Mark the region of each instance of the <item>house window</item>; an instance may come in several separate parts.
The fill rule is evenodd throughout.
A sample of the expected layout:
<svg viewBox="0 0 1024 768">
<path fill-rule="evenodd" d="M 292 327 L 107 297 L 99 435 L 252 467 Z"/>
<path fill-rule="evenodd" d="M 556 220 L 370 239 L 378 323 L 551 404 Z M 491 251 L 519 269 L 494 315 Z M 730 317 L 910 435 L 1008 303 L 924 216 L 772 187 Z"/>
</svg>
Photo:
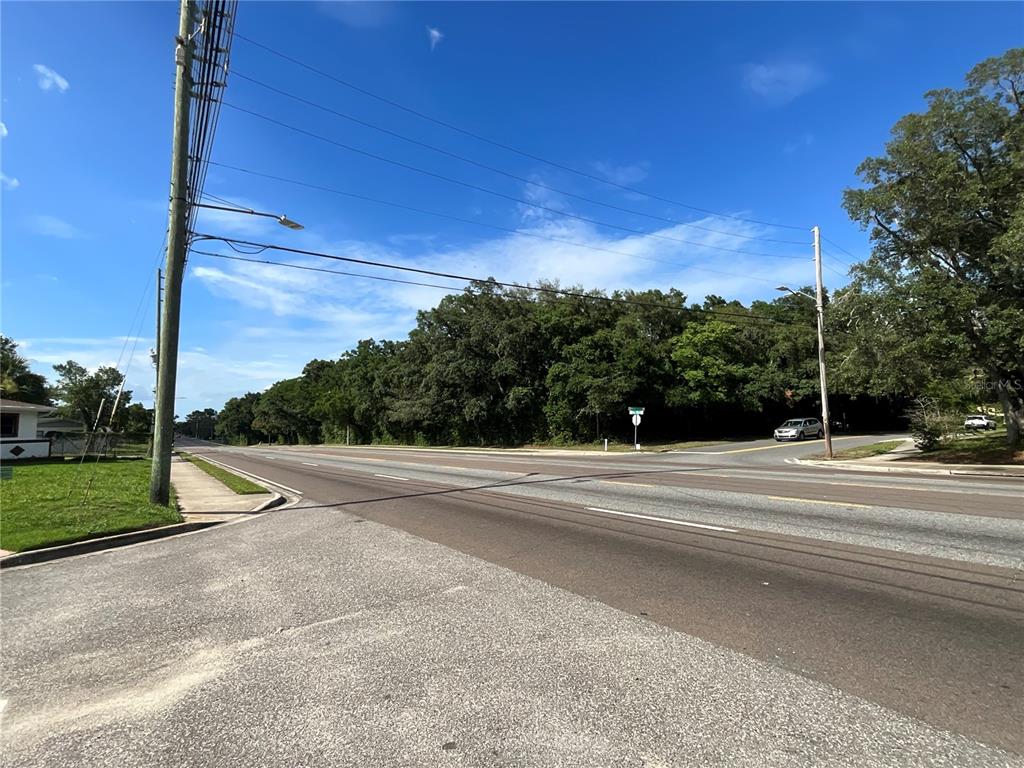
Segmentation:
<svg viewBox="0 0 1024 768">
<path fill-rule="evenodd" d="M 0 437 L 17 437 L 19 425 L 19 414 L 15 413 L 2 413 L 0 416 Z"/>
</svg>

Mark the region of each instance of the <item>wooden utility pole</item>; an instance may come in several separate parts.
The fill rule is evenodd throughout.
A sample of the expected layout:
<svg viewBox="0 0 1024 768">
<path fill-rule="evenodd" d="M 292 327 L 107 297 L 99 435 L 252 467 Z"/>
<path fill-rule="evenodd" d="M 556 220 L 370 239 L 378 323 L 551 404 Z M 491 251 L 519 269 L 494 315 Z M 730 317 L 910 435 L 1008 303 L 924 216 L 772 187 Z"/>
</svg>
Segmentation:
<svg viewBox="0 0 1024 768">
<path fill-rule="evenodd" d="M 816 297 L 819 373 L 820 379 L 822 421 L 825 444 L 825 454 L 828 459 L 833 459 L 828 398 L 826 370 L 826 355 L 824 335 L 824 295 L 819 226 L 812 227 L 816 278 Z"/>
<path fill-rule="evenodd" d="M 175 393 L 180 314 L 181 292 L 187 246 L 188 174 L 189 115 L 192 86 L 191 77 L 192 53 L 191 31 L 194 12 L 194 0 L 181 0 L 179 26 L 175 52 L 176 71 L 168 235 L 165 271 L 165 292 L 158 344 L 157 381 L 155 401 L 154 444 L 149 501 L 163 506 L 169 503 L 171 454 L 173 445 Z"/>
</svg>

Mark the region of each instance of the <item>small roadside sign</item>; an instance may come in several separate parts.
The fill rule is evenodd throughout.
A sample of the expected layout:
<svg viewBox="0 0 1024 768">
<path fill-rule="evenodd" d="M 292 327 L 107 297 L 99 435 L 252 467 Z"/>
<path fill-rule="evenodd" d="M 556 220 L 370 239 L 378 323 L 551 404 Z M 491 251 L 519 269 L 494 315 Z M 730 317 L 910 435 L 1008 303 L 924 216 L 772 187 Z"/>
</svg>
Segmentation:
<svg viewBox="0 0 1024 768">
<path fill-rule="evenodd" d="M 641 415 L 639 414 L 633 414 L 632 417 L 632 422 L 634 426 L 639 426 L 641 422 Z"/>
<path fill-rule="evenodd" d="M 644 407 L 635 407 L 631 406 L 627 408 L 631 416 L 632 415 L 643 415 L 645 410 Z"/>
</svg>

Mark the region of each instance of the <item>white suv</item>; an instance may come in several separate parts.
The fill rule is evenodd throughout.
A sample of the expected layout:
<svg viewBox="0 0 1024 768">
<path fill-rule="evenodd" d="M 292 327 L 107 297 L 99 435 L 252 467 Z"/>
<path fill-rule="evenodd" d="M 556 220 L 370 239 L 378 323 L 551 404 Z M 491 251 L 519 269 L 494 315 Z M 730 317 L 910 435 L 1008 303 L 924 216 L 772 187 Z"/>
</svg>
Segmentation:
<svg viewBox="0 0 1024 768">
<path fill-rule="evenodd" d="M 996 429 L 996 424 L 994 420 L 984 415 L 973 415 L 967 417 L 964 422 L 964 428 L 971 430 L 974 429 L 981 429 L 992 430 Z"/>
<path fill-rule="evenodd" d="M 817 418 L 802 418 L 800 419 L 789 419 L 782 425 L 774 430 L 774 438 L 776 441 L 789 440 L 803 440 L 808 437 L 813 437 L 822 438 L 824 435 L 823 425 Z"/>
</svg>

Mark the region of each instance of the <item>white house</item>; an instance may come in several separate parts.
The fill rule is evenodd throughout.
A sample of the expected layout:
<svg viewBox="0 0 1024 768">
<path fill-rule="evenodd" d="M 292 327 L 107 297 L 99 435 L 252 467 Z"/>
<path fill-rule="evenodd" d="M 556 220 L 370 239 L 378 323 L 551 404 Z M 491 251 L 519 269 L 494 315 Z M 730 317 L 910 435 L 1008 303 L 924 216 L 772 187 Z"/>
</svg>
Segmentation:
<svg viewBox="0 0 1024 768">
<path fill-rule="evenodd" d="M 0 460 L 5 461 L 20 459 L 46 457 L 50 455 L 50 439 L 37 437 L 39 415 L 48 414 L 55 409 L 51 406 L 46 406 L 5 399 L 0 399 Z"/>
</svg>

